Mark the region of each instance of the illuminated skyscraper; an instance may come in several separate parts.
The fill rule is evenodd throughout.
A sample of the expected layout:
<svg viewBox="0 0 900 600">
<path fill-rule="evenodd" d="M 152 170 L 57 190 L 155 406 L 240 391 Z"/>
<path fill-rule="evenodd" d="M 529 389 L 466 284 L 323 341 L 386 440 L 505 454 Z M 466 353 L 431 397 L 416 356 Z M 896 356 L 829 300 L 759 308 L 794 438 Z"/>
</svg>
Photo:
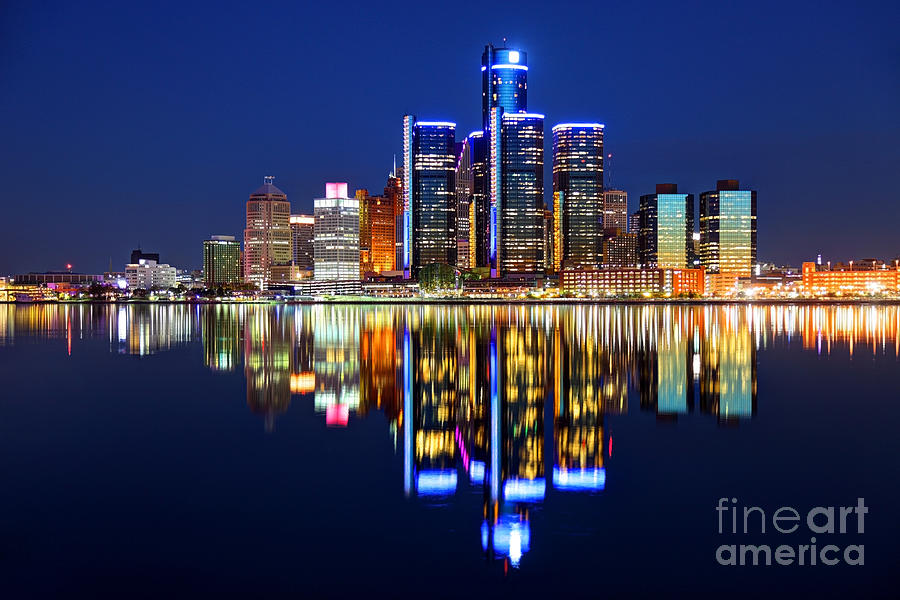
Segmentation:
<svg viewBox="0 0 900 600">
<path fill-rule="evenodd" d="M 657 184 L 655 194 L 640 196 L 640 261 L 644 268 L 687 268 L 694 226 L 694 195 L 678 193 L 676 184 Z"/>
<path fill-rule="evenodd" d="M 543 272 L 543 177 L 544 115 L 525 113 L 505 114 L 502 108 L 494 107 L 491 116 L 490 156 L 491 244 L 492 274 L 500 276 L 511 274 L 531 274 Z"/>
<path fill-rule="evenodd" d="M 292 235 L 292 247 L 293 263 L 296 268 L 303 271 L 312 271 L 314 266 L 314 239 L 315 217 L 310 215 L 291 215 L 290 220 L 290 224 Z"/>
<path fill-rule="evenodd" d="M 486 45 L 482 57 L 482 101 L 483 131 L 488 131 L 492 108 L 499 107 L 507 114 L 527 111 L 527 53 L 516 49 L 504 48 L 496 48 L 492 45 Z"/>
<path fill-rule="evenodd" d="M 402 187 L 403 173 L 402 167 L 398 169 L 395 165 L 388 177 L 384 190 L 384 196 L 393 207 L 394 221 L 394 245 L 395 249 L 394 253 L 393 270 L 401 270 L 403 265 L 402 261 L 403 257 L 403 221 L 404 217 L 403 200 L 403 191 Z"/>
<path fill-rule="evenodd" d="M 347 197 L 347 183 L 326 183 L 326 198 L 315 199 L 314 279 L 319 280 L 360 280 L 359 257 L 359 200 Z"/>
<path fill-rule="evenodd" d="M 628 225 L 627 232 L 630 233 L 640 234 L 640 210 L 637 210 L 632 213 L 628 215 Z"/>
<path fill-rule="evenodd" d="M 608 190 L 603 192 L 603 207 L 604 229 L 609 230 L 620 230 L 626 233 L 628 224 L 627 203 L 627 192 L 620 190 Z"/>
<path fill-rule="evenodd" d="M 457 208 L 457 267 L 469 269 L 474 263 L 472 256 L 474 249 L 470 243 L 470 238 L 474 231 L 474 212 L 473 195 L 474 175 L 472 157 L 472 140 L 471 136 L 456 144 L 457 159 L 455 180 Z"/>
<path fill-rule="evenodd" d="M 213 235 L 210 240 L 203 241 L 203 272 L 204 282 L 207 286 L 235 284 L 240 282 L 240 243 L 235 240 L 234 236 L 223 236 Z"/>
<path fill-rule="evenodd" d="M 566 123 L 553 126 L 553 192 L 558 195 L 561 213 L 556 216 L 561 220 L 562 267 L 588 267 L 599 268 L 603 261 L 604 201 L 603 186 L 603 125 L 598 123 Z"/>
<path fill-rule="evenodd" d="M 251 194 L 246 205 L 246 227 L 244 231 L 244 276 L 247 281 L 264 290 L 271 283 L 289 280 L 292 260 L 291 233 L 289 221 L 291 209 L 286 194 L 273 184 L 274 177 L 266 176 L 264 185 Z"/>
<path fill-rule="evenodd" d="M 456 166 L 455 143 L 455 124 L 447 122 L 417 121 L 414 116 L 408 115 L 404 117 L 403 141 L 404 155 L 404 181 L 403 185 L 404 201 L 404 271 L 416 276 L 423 266 L 434 263 L 453 265 L 457 263 L 457 211 L 455 177 Z"/>
<path fill-rule="evenodd" d="M 369 273 L 380 273 L 394 270 L 395 236 L 394 208 L 392 200 L 384 196 L 375 196 L 369 195 L 366 189 L 356 191 L 355 197 L 360 203 L 360 270 L 362 275 Z"/>
<path fill-rule="evenodd" d="M 710 271 L 748 277 L 752 275 L 757 256 L 757 204 L 756 191 L 740 189 L 738 180 L 718 180 L 715 191 L 708 191 L 700 194 L 700 263 Z"/>
</svg>

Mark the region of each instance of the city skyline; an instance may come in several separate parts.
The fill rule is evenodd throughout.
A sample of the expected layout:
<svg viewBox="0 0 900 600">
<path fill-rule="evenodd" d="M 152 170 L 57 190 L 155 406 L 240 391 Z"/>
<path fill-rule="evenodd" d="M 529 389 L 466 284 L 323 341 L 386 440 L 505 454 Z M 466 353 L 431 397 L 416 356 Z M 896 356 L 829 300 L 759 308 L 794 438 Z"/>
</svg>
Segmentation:
<svg viewBox="0 0 900 600">
<path fill-rule="evenodd" d="M 457 139 L 481 126 L 472 98 L 479 90 L 478 49 L 490 42 L 525 48 L 532 68 L 529 104 L 545 114 L 547 128 L 571 120 L 598 120 L 606 124 L 607 185 L 629 193 L 629 210 L 660 181 L 670 181 L 697 197 L 719 179 L 734 178 L 763 195 L 758 260 L 798 265 L 820 253 L 836 259 L 875 256 L 891 259 L 898 253 L 891 226 L 897 214 L 889 178 L 899 150 L 890 142 L 900 123 L 892 106 L 897 97 L 896 66 L 886 63 L 880 27 L 891 20 L 874 7 L 847 15 L 828 5 L 817 10 L 821 33 L 800 26 L 790 41 L 775 36 L 798 16 L 782 12 L 780 21 L 732 7 L 729 14 L 698 5 L 673 15 L 671 6 L 649 5 L 654 15 L 675 17 L 691 31 L 727 26 L 730 17 L 759 29 L 758 38 L 732 26 L 732 42 L 718 57 L 700 53 L 699 43 L 687 39 L 667 56 L 652 55 L 659 42 L 600 53 L 558 30 L 563 19 L 575 33 L 583 28 L 572 15 L 605 17 L 623 26 L 606 32 L 615 42 L 663 27 L 663 23 L 643 23 L 626 8 L 561 7 L 503 19 L 503 31 L 468 30 L 449 48 L 437 48 L 416 28 L 406 30 L 418 48 L 415 69 L 401 69 L 399 43 L 368 56 L 362 82 L 386 88 L 379 99 L 322 101 L 331 94 L 312 85 L 301 95 L 284 60 L 304 50 L 300 65 L 327 81 L 333 77 L 350 91 L 351 76 L 360 74 L 355 42 L 328 59 L 341 74 L 324 76 L 325 50 L 305 42 L 271 42 L 233 64 L 191 47 L 185 63 L 214 66 L 195 75 L 157 59 L 172 52 L 165 42 L 204 13 L 190 6 L 179 25 L 166 23 L 142 40 L 127 40 L 129 8 L 99 15 L 87 10 L 70 23 L 63 9 L 47 15 L 25 5 L 12 8 L 6 21 L 13 48 L 26 33 L 35 37 L 30 51 L 10 55 L 6 70 L 12 86 L 38 74 L 54 94 L 0 92 L 9 138 L 0 172 L 5 182 L 9 218 L 24 225 L 8 232 L 0 242 L 0 273 L 61 269 L 67 262 L 82 272 L 98 272 L 119 264 L 136 245 L 162 253 L 166 262 L 185 269 L 199 266 L 198 242 L 214 234 L 240 235 L 242 205 L 263 174 L 274 174 L 296 213 L 309 214 L 324 181 L 347 181 L 352 189 L 380 190 L 394 158 L 402 153 L 397 119 L 406 112 L 423 120 L 446 119 L 458 123 Z M 125 25 L 102 49 L 86 38 L 90 29 L 123 17 Z M 810 49 L 824 45 L 827 31 L 851 25 L 870 34 L 844 37 L 821 57 Z M 278 25 L 269 13 L 251 18 L 249 27 L 300 27 L 285 7 L 286 23 Z M 284 100 L 266 98 L 253 91 L 260 78 L 287 89 Z M 849 196 L 859 210 L 841 213 L 842 235 L 825 234 Z M 200 33 L 231 57 L 235 49 L 210 26 Z M 670 90 L 666 104 L 642 99 L 656 85 Z M 27 219 L 29 205 L 44 201 L 48 215 L 37 221 Z M 305 27 L 326 23 L 329 8 L 316 8 Z M 222 14 L 216 24 L 224 31 L 234 30 L 238 16 Z M 825 84 L 825 62 L 841 76 L 840 84 Z M 135 63 L 104 78 L 107 68 L 130 58 Z M 250 78 L 265 52 L 278 58 Z M 90 99 L 82 95 L 95 78 L 105 82 Z M 201 83 L 229 92 L 213 97 L 199 89 Z M 653 79 L 674 64 L 680 77 Z M 74 74 L 86 76 L 84 88 L 72 89 Z M 746 45 L 767 39 L 757 53 L 746 53 Z M 544 135 L 545 157 L 551 157 L 552 136 Z M 84 242 L 65 244 L 73 228 Z M 743 68 L 723 74 L 729 59 Z M 552 206 L 550 185 L 544 184 L 544 201 Z M 396 28 L 411 24 L 401 10 Z M 805 74 L 790 72 L 802 59 Z M 177 207 L 179 219 L 162 218 Z M 171 75 L 172 89 L 159 84 Z"/>
</svg>

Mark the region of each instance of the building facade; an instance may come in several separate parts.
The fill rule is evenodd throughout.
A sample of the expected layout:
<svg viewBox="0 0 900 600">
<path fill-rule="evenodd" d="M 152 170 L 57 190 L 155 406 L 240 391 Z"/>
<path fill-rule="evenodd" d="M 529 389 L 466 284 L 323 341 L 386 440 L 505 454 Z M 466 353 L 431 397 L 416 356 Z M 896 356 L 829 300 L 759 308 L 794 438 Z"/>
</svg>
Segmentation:
<svg viewBox="0 0 900 600">
<path fill-rule="evenodd" d="M 690 249 L 693 242 L 694 218 L 693 212 L 694 198 L 692 194 L 678 193 L 676 184 L 657 184 L 655 194 L 640 196 L 640 265 L 645 268 L 684 268 L 688 266 Z"/>
<path fill-rule="evenodd" d="M 654 268 L 646 269 L 615 268 L 602 270 L 592 269 L 568 269 L 563 271 L 560 277 L 560 288 L 563 292 L 590 295 L 631 296 L 648 294 L 653 295 L 703 295 L 705 291 L 705 274 L 703 269 L 688 269 Z"/>
<path fill-rule="evenodd" d="M 241 282 L 241 259 L 240 242 L 236 241 L 235 236 L 213 235 L 210 239 L 203 242 L 203 281 L 206 286 L 233 285 Z"/>
<path fill-rule="evenodd" d="M 292 249 L 293 265 L 300 271 L 306 271 L 311 272 L 314 267 L 314 241 L 315 217 L 311 215 L 296 214 L 290 216 L 290 224 L 292 239 Z"/>
<path fill-rule="evenodd" d="M 417 121 L 414 116 L 408 115 L 404 117 L 403 145 L 404 151 L 404 272 L 416 277 L 423 266 L 431 264 L 457 265 L 457 211 L 455 177 L 456 167 L 455 142 L 455 123 L 436 121 Z"/>
<path fill-rule="evenodd" d="M 719 180 L 716 185 L 716 190 L 704 192 L 700 196 L 700 224 L 699 257 L 702 265 L 710 272 L 735 274 L 740 277 L 752 277 L 757 258 L 757 196 L 754 190 L 740 190 L 739 180 Z"/>
<path fill-rule="evenodd" d="M 246 227 L 244 231 L 244 279 L 261 289 L 266 289 L 269 283 L 281 282 L 289 278 L 292 258 L 290 219 L 291 208 L 285 193 L 272 184 L 275 177 L 267 176 L 263 185 L 249 196 L 246 206 Z"/>
<path fill-rule="evenodd" d="M 893 293 L 900 292 L 900 267 L 895 263 L 892 267 L 882 264 L 880 268 L 873 269 L 862 267 L 858 264 L 855 269 L 852 263 L 848 266 L 830 268 L 824 268 L 813 262 L 803 262 L 802 267 L 802 282 L 805 292 L 812 295 L 830 294 L 835 295 L 870 295 L 888 292 Z"/>
<path fill-rule="evenodd" d="M 360 280 L 359 217 L 359 200 L 347 197 L 347 183 L 326 183 L 326 198 L 314 199 L 315 223 L 314 254 L 314 277 L 316 281 Z"/>
<path fill-rule="evenodd" d="M 620 229 L 616 229 L 614 233 L 606 235 L 604 241 L 603 264 L 603 268 L 636 268 L 639 263 L 639 254 L 638 233 L 627 233 Z"/>
<path fill-rule="evenodd" d="M 555 216 L 561 221 L 561 259 L 563 268 L 600 267 L 603 261 L 604 204 L 603 181 L 603 125 L 598 123 L 565 123 L 553 126 L 553 191 L 561 212 Z"/>
<path fill-rule="evenodd" d="M 167 264 L 158 264 L 155 260 L 141 259 L 138 263 L 126 265 L 125 272 L 125 276 L 127 287 L 132 290 L 137 289 L 153 290 L 158 289 L 167 289 L 176 286 L 176 269 Z"/>
<path fill-rule="evenodd" d="M 395 240 L 395 218 L 393 201 L 385 196 L 375 196 L 369 195 L 367 190 L 357 190 L 356 197 L 360 204 L 360 268 L 362 276 L 368 273 L 380 274 L 384 272 L 394 270 Z"/>
<path fill-rule="evenodd" d="M 464 269 L 471 268 L 475 263 L 473 258 L 474 248 L 470 238 L 474 233 L 474 206 L 473 199 L 474 179 L 472 145 L 472 140 L 471 136 L 456 144 L 457 158 L 455 180 L 457 215 L 457 267 Z"/>
<path fill-rule="evenodd" d="M 620 230 L 624 232 L 628 231 L 627 192 L 620 190 L 607 190 L 603 192 L 603 214 L 604 228 L 607 230 Z"/>
<path fill-rule="evenodd" d="M 543 225 L 544 115 L 530 113 L 505 114 L 502 108 L 494 107 L 491 116 L 490 159 L 491 243 L 492 275 L 529 274 L 543 273 Z"/>
</svg>

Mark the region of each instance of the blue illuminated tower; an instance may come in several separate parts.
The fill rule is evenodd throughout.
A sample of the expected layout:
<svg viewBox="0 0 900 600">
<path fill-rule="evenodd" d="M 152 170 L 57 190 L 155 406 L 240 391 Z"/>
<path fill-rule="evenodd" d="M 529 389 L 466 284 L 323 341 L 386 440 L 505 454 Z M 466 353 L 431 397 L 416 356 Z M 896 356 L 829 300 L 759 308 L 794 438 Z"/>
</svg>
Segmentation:
<svg viewBox="0 0 900 600">
<path fill-rule="evenodd" d="M 482 56 L 482 96 L 483 130 L 487 131 L 489 124 L 491 108 L 501 107 L 505 113 L 527 112 L 527 75 L 528 69 L 526 52 L 515 49 L 505 48 L 496 48 L 492 45 L 487 45 Z"/>
<path fill-rule="evenodd" d="M 455 145 L 455 123 L 439 121 L 417 121 L 413 115 L 406 115 L 403 122 L 403 238 L 402 267 L 406 276 L 417 275 L 422 266 L 435 263 L 455 265 L 457 261 L 457 207 L 455 183 L 456 158 Z"/>
</svg>

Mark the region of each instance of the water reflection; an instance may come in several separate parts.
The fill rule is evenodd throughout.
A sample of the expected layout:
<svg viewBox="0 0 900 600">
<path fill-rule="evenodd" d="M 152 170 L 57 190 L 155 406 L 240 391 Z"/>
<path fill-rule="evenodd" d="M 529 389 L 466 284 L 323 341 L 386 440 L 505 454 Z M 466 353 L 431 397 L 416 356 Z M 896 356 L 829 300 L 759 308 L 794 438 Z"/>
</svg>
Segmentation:
<svg viewBox="0 0 900 600">
<path fill-rule="evenodd" d="M 59 338 L 70 355 L 90 339 L 108 339 L 111 352 L 141 357 L 201 341 L 205 366 L 216 372 L 244 371 L 247 407 L 262 418 L 266 431 L 274 431 L 278 418 L 296 401 L 309 402 L 329 427 L 344 427 L 374 411 L 383 413 L 403 463 L 403 490 L 407 496 L 439 504 L 463 490 L 482 496 L 481 544 L 486 556 L 517 566 L 531 546 L 530 519 L 549 493 L 602 493 L 607 483 L 606 464 L 614 444 L 608 432 L 608 417 L 637 411 L 653 413 L 662 423 L 708 414 L 721 424 L 733 425 L 750 420 L 757 412 L 757 353 L 774 344 L 796 344 L 819 355 L 835 352 L 900 355 L 900 310 L 894 306 L 502 306 L 259 306 L 255 305 L 167 306 L 129 305 L 4 306 L 0 306 L 0 346 L 31 336 Z"/>
</svg>

